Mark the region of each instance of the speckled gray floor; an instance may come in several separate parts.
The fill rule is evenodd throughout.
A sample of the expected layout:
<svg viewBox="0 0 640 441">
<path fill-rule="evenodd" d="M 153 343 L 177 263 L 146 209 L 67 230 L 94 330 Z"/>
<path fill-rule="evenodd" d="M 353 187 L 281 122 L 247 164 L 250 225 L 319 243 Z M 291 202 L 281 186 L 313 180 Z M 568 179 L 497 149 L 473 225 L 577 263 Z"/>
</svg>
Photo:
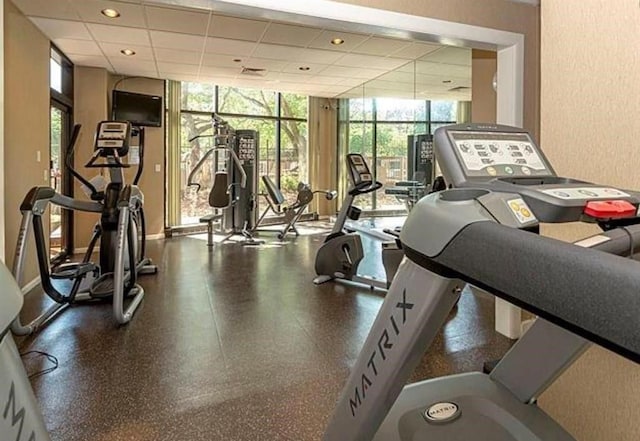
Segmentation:
<svg viewBox="0 0 640 441">
<path fill-rule="evenodd" d="M 223 245 L 209 251 L 202 240 L 186 237 L 149 243 L 149 254 L 159 266 L 160 274 L 142 279 L 148 295 L 133 321 L 127 327 L 116 328 L 108 305 L 82 305 L 67 310 L 36 337 L 18 342 L 21 350 L 39 349 L 55 355 L 61 361 L 58 370 L 34 380 L 34 387 L 54 441 L 200 441 L 319 440 L 338 395 L 383 299 L 381 294 L 341 284 L 312 284 L 315 249 L 322 243 L 322 236 L 305 236 L 282 247 L 245 248 L 236 244 Z M 465 291 L 458 307 L 412 377 L 411 381 L 462 371 L 480 370 L 485 360 L 499 358 L 512 343 L 493 332 L 493 299 Z M 28 360 L 27 368 L 32 373 L 48 366 L 44 359 Z M 379 263 L 369 261 L 369 274 L 380 272 Z M 30 294 L 30 307 L 39 302 Z"/>
</svg>

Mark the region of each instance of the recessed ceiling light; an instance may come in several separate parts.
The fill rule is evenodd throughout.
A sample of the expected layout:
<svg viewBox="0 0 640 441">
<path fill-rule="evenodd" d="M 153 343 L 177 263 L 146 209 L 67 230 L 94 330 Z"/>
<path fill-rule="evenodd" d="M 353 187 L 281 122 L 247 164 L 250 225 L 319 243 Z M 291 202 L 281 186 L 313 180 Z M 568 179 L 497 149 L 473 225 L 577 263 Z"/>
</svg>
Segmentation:
<svg viewBox="0 0 640 441">
<path fill-rule="evenodd" d="M 238 63 L 242 61 L 242 60 L 238 58 L 234 58 L 236 59 L 233 59 L 233 63 L 234 62 Z"/>
<path fill-rule="evenodd" d="M 344 43 L 344 40 L 341 38 L 334 38 L 331 40 L 331 44 L 336 45 L 340 45 Z"/>
<path fill-rule="evenodd" d="M 124 49 L 120 51 L 123 55 L 128 56 L 132 56 L 136 54 L 136 52 L 130 49 Z"/>
<path fill-rule="evenodd" d="M 306 66 L 301 66 L 300 65 L 299 70 L 304 71 L 309 71 L 310 69 L 310 67 Z"/>
<path fill-rule="evenodd" d="M 105 16 L 109 18 L 116 18 L 120 16 L 120 13 L 116 10 L 111 8 L 107 8 L 100 11 Z"/>
<path fill-rule="evenodd" d="M 442 83 L 447 84 L 452 83 L 452 81 L 450 80 L 443 80 Z"/>
</svg>

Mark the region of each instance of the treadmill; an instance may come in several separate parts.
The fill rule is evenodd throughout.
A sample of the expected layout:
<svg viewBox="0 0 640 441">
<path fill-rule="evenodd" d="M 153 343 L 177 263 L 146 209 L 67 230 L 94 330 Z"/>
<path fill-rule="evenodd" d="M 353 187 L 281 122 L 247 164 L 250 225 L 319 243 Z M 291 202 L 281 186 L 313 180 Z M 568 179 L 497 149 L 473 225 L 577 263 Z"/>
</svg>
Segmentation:
<svg viewBox="0 0 640 441">
<path fill-rule="evenodd" d="M 405 256 L 357 360 L 324 435 L 324 441 L 458 441 L 481 440 L 504 441 L 573 441 L 573 436 L 536 405 L 537 399 L 593 342 L 635 362 L 640 362 L 640 331 L 637 326 L 637 312 L 640 308 L 640 264 L 632 258 L 640 244 L 640 193 L 557 176 L 547 159 L 525 130 L 497 125 L 465 124 L 440 128 L 435 132 L 435 149 L 446 181 L 455 187 L 420 199 L 408 217 L 400 237 Z M 478 372 L 447 376 L 404 386 L 456 302 L 465 284 L 470 284 L 536 314 L 538 318 L 489 375 Z M 537 235 L 540 222 L 579 221 L 599 223 L 603 232 L 571 244 Z"/>
</svg>

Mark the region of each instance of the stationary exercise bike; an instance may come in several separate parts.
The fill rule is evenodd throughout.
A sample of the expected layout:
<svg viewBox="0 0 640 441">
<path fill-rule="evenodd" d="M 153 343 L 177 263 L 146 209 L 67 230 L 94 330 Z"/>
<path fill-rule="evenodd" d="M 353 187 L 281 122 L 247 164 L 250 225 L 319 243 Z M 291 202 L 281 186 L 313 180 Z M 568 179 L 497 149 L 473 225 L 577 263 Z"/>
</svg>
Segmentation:
<svg viewBox="0 0 640 441">
<path fill-rule="evenodd" d="M 355 232 L 348 233 L 343 230 L 347 219 L 358 220 L 362 210 L 352 205 L 355 197 L 377 191 L 382 187 L 382 183 L 373 180 L 373 176 L 363 156 L 359 154 L 348 154 L 346 158 L 350 185 L 333 228 L 318 251 L 316 257 L 315 268 L 317 276 L 314 280 L 314 284 L 321 284 L 331 280 L 347 280 L 367 285 L 373 288 L 388 289 L 403 255 L 401 248 L 396 241 L 382 242 L 382 258 L 388 280 L 382 280 L 358 274 L 358 267 L 364 256 L 361 236 Z"/>
<path fill-rule="evenodd" d="M 13 274 L 18 283 L 22 283 L 28 236 L 33 232 L 36 248 L 41 285 L 44 292 L 55 303 L 26 325 L 18 315 L 11 328 L 15 335 L 31 335 L 65 308 L 73 303 L 90 300 L 111 299 L 113 304 L 113 314 L 118 324 L 128 323 L 144 297 L 144 290 L 137 282 L 138 274 L 156 274 L 157 268 L 145 255 L 145 225 L 143 207 L 143 195 L 137 185 L 143 171 L 144 141 L 144 132 L 142 128 L 136 129 L 139 145 L 139 166 L 132 186 L 125 184 L 123 169 L 130 167 L 121 161 L 128 153 L 133 129 L 129 122 L 115 121 L 103 121 L 98 124 L 95 139 L 93 155 L 87 164 L 86 168 L 108 168 L 110 176 L 110 182 L 103 191 L 97 189 L 92 182 L 81 176 L 73 167 L 72 162 L 74 146 L 81 127 L 75 125 L 68 151 L 66 163 L 68 169 L 90 192 L 90 201 L 74 199 L 56 192 L 51 187 L 33 187 L 27 194 L 20 207 L 23 216 L 17 243 L 13 269 Z M 101 214 L 100 220 L 95 227 L 87 249 L 81 261 L 65 263 L 50 268 L 48 253 L 42 218 L 49 204 L 55 204 L 64 209 Z M 99 263 L 92 262 L 91 257 L 99 239 Z M 127 298 L 132 298 L 125 310 L 124 302 Z"/>
</svg>

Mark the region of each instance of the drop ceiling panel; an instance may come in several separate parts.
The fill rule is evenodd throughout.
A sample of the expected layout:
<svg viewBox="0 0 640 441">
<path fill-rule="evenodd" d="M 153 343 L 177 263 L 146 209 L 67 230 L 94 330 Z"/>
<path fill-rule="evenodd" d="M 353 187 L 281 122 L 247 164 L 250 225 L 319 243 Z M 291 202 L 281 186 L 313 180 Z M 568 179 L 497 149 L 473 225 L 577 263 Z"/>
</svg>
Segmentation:
<svg viewBox="0 0 640 441">
<path fill-rule="evenodd" d="M 109 57 L 109 61 L 118 72 L 126 72 L 127 69 L 134 70 L 141 70 L 147 72 L 157 72 L 156 68 L 156 64 L 154 61 L 134 60 L 127 59 L 126 57 L 122 57 L 112 56 L 114 57 Z"/>
<path fill-rule="evenodd" d="M 201 66 L 199 73 L 202 76 L 215 76 L 234 77 L 238 75 L 240 71 L 240 67 L 235 68 L 223 67 Z"/>
<path fill-rule="evenodd" d="M 324 71 L 330 65 L 326 64 L 311 63 L 301 62 L 297 62 L 295 63 L 287 63 L 283 69 L 282 68 L 283 72 L 297 74 L 304 76 L 309 77 L 316 75 Z M 309 67 L 309 70 L 305 71 L 300 69 L 300 67 Z"/>
<path fill-rule="evenodd" d="M 281 71 L 286 67 L 286 62 L 277 60 L 265 59 L 254 57 L 242 61 L 240 64 L 247 67 L 256 68 L 262 68 L 266 69 L 270 71 Z"/>
<path fill-rule="evenodd" d="M 190 65 L 179 63 L 171 63 L 157 62 L 158 71 L 161 73 L 165 72 L 167 73 L 171 73 L 186 74 L 190 75 L 197 76 L 199 67 L 194 65 Z"/>
<path fill-rule="evenodd" d="M 382 56 L 388 55 L 392 53 L 400 50 L 410 45 L 411 41 L 404 40 L 392 39 L 380 37 L 371 37 L 353 49 L 353 52 L 358 53 Z"/>
<path fill-rule="evenodd" d="M 266 29 L 268 22 L 253 20 L 217 15 L 213 15 L 212 20 L 209 26 L 208 36 L 226 38 L 239 40 L 258 41 Z"/>
<path fill-rule="evenodd" d="M 301 57 L 304 52 L 304 49 L 286 46 L 266 44 L 260 43 L 255 49 L 253 55 L 260 58 L 274 59 L 286 61 L 297 60 Z"/>
<path fill-rule="evenodd" d="M 205 35 L 207 31 L 207 27 L 209 20 L 209 14 L 205 13 L 165 8 L 147 6 L 145 7 L 147 19 L 149 29 L 160 30 L 189 34 Z"/>
<path fill-rule="evenodd" d="M 99 67 L 108 69 L 112 69 L 112 67 L 105 57 L 103 56 L 81 55 L 79 54 L 70 54 L 69 57 L 73 63 L 79 66 Z"/>
<path fill-rule="evenodd" d="M 323 32 L 319 29 L 301 26 L 276 23 L 271 23 L 264 34 L 261 41 L 268 43 L 305 47 Z"/>
<path fill-rule="evenodd" d="M 188 64 L 199 65 L 201 58 L 201 53 L 196 51 L 187 51 L 171 49 L 161 48 L 155 48 L 154 51 L 156 58 L 158 62 L 181 63 Z"/>
<path fill-rule="evenodd" d="M 367 69 L 350 67 L 336 66 L 331 66 L 321 73 L 325 75 L 353 78 L 358 78 L 364 80 L 374 78 L 387 72 L 383 70 Z"/>
<path fill-rule="evenodd" d="M 324 30 L 308 45 L 311 48 L 329 50 L 344 52 L 349 52 L 369 38 L 369 36 L 365 35 L 342 32 L 338 31 Z M 345 42 L 340 45 L 334 45 L 330 43 L 333 38 L 342 38 Z"/>
<path fill-rule="evenodd" d="M 61 50 L 68 56 L 72 54 L 80 55 L 103 56 L 100 48 L 94 41 L 88 40 L 62 39 L 55 39 L 54 42 L 57 47 Z"/>
<path fill-rule="evenodd" d="M 71 0 L 71 4 L 76 10 L 83 21 L 91 23 L 100 23 L 119 26 L 141 27 L 145 27 L 145 21 L 142 6 L 134 4 L 100 0 Z M 121 15 L 116 18 L 109 18 L 103 15 L 101 11 L 107 8 L 116 9 Z M 55 1 L 51 1 L 51 3 L 60 3 Z"/>
<path fill-rule="evenodd" d="M 420 62 L 416 62 L 416 74 L 436 75 L 440 76 L 444 79 L 451 79 L 445 77 L 466 78 L 471 78 L 471 71 L 470 67 L 463 66 L 419 61 Z"/>
<path fill-rule="evenodd" d="M 344 78 L 327 76 L 318 75 L 310 78 L 308 80 L 309 83 L 314 84 L 323 85 L 323 89 L 326 89 L 326 86 L 333 86 L 341 83 Z"/>
<path fill-rule="evenodd" d="M 106 56 L 110 58 L 122 58 L 134 62 L 138 60 L 154 61 L 154 56 L 151 48 L 147 46 L 126 45 L 126 48 L 132 50 L 137 53 L 133 56 L 127 56 L 121 53 L 121 50 L 125 47 L 121 44 L 117 43 L 99 43 L 100 47 Z"/>
<path fill-rule="evenodd" d="M 397 58 L 401 58 L 413 60 L 424 56 L 429 53 L 430 53 L 442 47 L 441 46 L 432 44 L 420 43 L 413 43 L 413 44 L 406 46 L 398 51 L 392 53 L 391 56 Z"/>
<path fill-rule="evenodd" d="M 143 29 L 90 23 L 87 26 L 90 32 L 98 42 L 115 43 L 126 45 L 150 46 L 150 41 L 147 29 Z"/>
<path fill-rule="evenodd" d="M 358 86 L 362 84 L 363 80 L 356 78 L 340 78 L 338 82 L 336 84 L 352 87 Z M 329 69 L 328 71 L 324 73 L 330 72 L 330 70 Z"/>
<path fill-rule="evenodd" d="M 228 67 L 240 69 L 241 66 L 245 64 L 244 62 L 234 62 L 232 57 L 228 55 L 220 54 L 205 54 L 202 60 L 202 66 L 223 67 Z"/>
<path fill-rule="evenodd" d="M 250 56 L 253 52 L 256 46 L 255 42 L 226 39 L 209 37 L 206 39 L 205 52 L 232 55 L 239 58 Z"/>
<path fill-rule="evenodd" d="M 59 39 L 73 39 L 92 40 L 92 37 L 85 26 L 82 22 L 78 22 L 45 18 L 31 17 L 31 21 L 48 37 L 52 40 Z"/>
<path fill-rule="evenodd" d="M 432 52 L 421 58 L 421 60 L 426 61 L 435 62 L 465 66 L 471 66 L 471 49 L 452 47 L 441 47 L 439 50 Z"/>
<path fill-rule="evenodd" d="M 330 64 L 334 63 L 340 59 L 345 55 L 340 52 L 323 50 L 317 49 L 306 49 L 294 60 L 298 61 L 302 61 L 312 63 L 326 64 Z"/>
<path fill-rule="evenodd" d="M 205 41 L 205 37 L 201 36 L 190 35 L 163 31 L 150 31 L 151 41 L 154 48 L 160 48 L 181 50 L 193 52 L 194 51 L 201 51 Z"/>
<path fill-rule="evenodd" d="M 351 54 L 347 54 L 337 61 L 335 63 L 336 65 L 357 68 L 363 66 L 367 66 L 367 68 L 386 70 L 391 70 L 399 67 L 407 63 L 407 60 L 392 58 L 378 57 L 369 55 Z"/>
<path fill-rule="evenodd" d="M 73 7 L 68 2 L 56 2 L 49 0 L 12 0 L 15 5 L 27 16 L 44 17 L 67 20 L 79 20 L 80 18 Z"/>
</svg>

